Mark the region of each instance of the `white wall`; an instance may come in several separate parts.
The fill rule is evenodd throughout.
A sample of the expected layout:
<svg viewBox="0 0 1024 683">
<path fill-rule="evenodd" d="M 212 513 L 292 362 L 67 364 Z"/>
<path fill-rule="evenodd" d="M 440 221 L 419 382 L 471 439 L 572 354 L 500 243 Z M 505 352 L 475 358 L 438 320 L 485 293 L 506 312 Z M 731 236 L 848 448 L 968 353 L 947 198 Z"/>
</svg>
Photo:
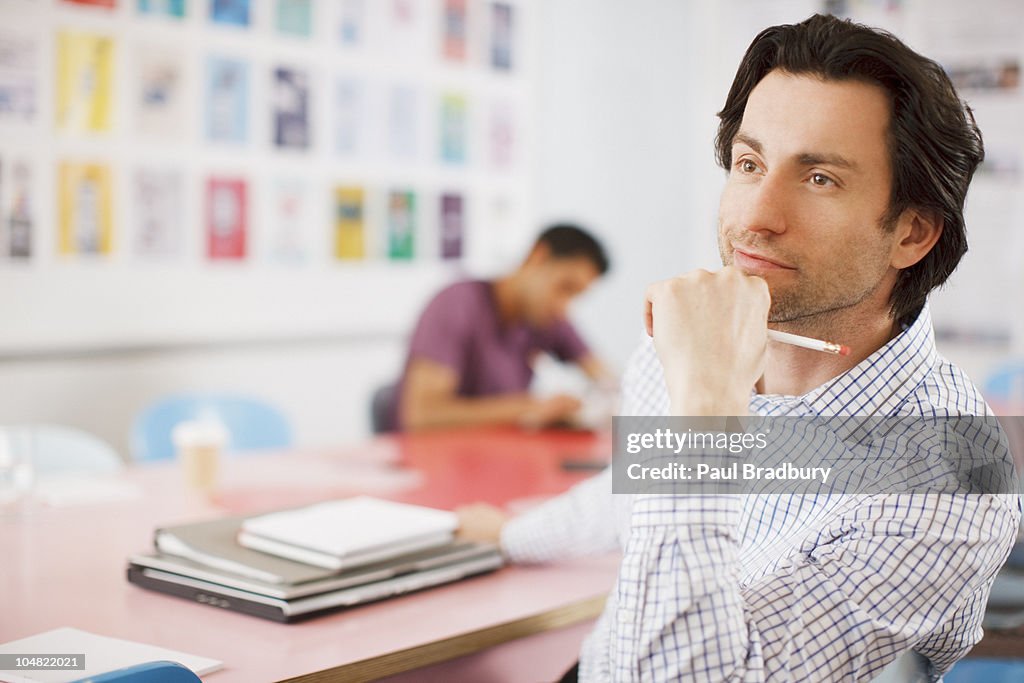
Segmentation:
<svg viewBox="0 0 1024 683">
<path fill-rule="evenodd" d="M 514 263 L 541 220 L 570 217 L 591 225 L 607 241 L 615 262 L 612 276 L 578 306 L 577 318 L 585 333 L 615 367 L 621 367 L 639 337 L 639 297 L 648 282 L 693 267 L 713 253 L 714 169 L 710 187 L 687 186 L 686 177 L 710 164 L 714 106 L 694 101 L 685 65 L 695 63 L 708 36 L 687 20 L 687 3 L 644 0 L 632 4 L 605 0 L 543 0 L 533 21 L 539 59 L 535 74 L 536 134 L 531 147 L 535 156 L 537 224 L 525 226 L 510 242 L 505 264 Z M 367 404 L 371 389 L 396 375 L 403 356 L 404 337 L 375 324 L 371 336 L 338 337 L 332 341 L 244 347 L 145 352 L 97 357 L 0 362 L 0 422 L 49 421 L 85 427 L 125 451 L 131 417 L 147 402 L 169 391 L 209 389 L 236 390 L 264 396 L 278 403 L 294 421 L 299 443 L 311 445 L 358 441 L 368 433 Z"/>
<path fill-rule="evenodd" d="M 539 54 L 536 85 L 535 156 L 537 225 L 549 219 L 575 219 L 591 226 L 606 240 L 615 263 L 610 277 L 578 303 L 574 314 L 587 338 L 620 370 L 640 336 L 640 298 L 647 283 L 696 267 L 717 265 L 714 226 L 722 174 L 713 164 L 712 142 L 719 109 L 747 36 L 741 40 L 724 27 L 731 25 L 715 2 L 651 0 L 543 0 L 537 4 L 536 28 Z M 263 395 L 280 404 L 294 421 L 300 445 L 356 442 L 368 433 L 367 403 L 371 388 L 397 374 L 403 354 L 404 336 L 386 333 L 303 343 L 49 361 L 0 362 L 0 421 L 46 420 L 81 426 L 124 448 L 130 419 L 144 403 L 165 392 L 183 389 L 233 389 Z M 951 348 L 944 350 L 978 377 L 1001 357 L 1001 352 Z M 533 230 L 529 227 L 508 243 L 524 248 Z M 509 250 L 505 263 L 512 263 L 521 253 Z"/>
<path fill-rule="evenodd" d="M 614 264 L 610 276 L 576 305 L 575 317 L 595 347 L 620 369 L 641 336 L 641 301 L 644 288 L 653 281 L 718 261 L 713 229 L 722 174 L 714 167 L 711 141 L 714 135 L 716 102 L 703 84 L 705 55 L 712 53 L 713 31 L 701 22 L 714 20 L 713 6 L 705 2 L 554 0 L 543 3 L 540 21 L 542 56 L 536 100 L 538 104 L 538 184 L 535 196 L 541 218 L 574 217 L 593 227 L 607 243 Z"/>
</svg>

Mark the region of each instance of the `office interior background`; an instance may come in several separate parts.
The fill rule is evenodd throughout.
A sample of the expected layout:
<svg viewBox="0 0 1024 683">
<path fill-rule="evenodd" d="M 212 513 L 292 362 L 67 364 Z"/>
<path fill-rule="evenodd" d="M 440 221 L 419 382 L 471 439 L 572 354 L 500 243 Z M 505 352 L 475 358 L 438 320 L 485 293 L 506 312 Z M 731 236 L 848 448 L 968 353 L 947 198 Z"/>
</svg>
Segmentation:
<svg viewBox="0 0 1024 683">
<path fill-rule="evenodd" d="M 0 423 L 53 423 L 80 427 L 106 440 L 128 458 L 130 422 L 146 404 L 177 392 L 233 392 L 265 398 L 286 412 L 300 448 L 359 442 L 369 435 L 369 400 L 375 388 L 398 378 L 406 340 L 420 308 L 441 285 L 459 277 L 494 275 L 514 267 L 543 223 L 570 219 L 595 231 L 612 252 L 612 273 L 576 304 L 572 316 L 597 352 L 619 371 L 642 336 L 640 298 L 647 283 L 695 268 L 717 266 L 716 211 L 724 174 L 712 161 L 716 117 L 743 50 L 759 29 L 826 10 L 887 28 L 944 65 L 976 113 L 988 151 L 968 198 L 969 254 L 949 285 L 932 299 L 940 351 L 965 368 L 1004 413 L 1024 409 L 1024 380 L 998 381 L 1024 353 L 1024 211 L 1021 206 L 1024 103 L 1018 78 L 1024 43 L 1024 7 L 1013 0 L 727 0 L 500 0 L 0 0 Z M 537 379 L 542 391 L 580 381 L 549 364 Z"/>
</svg>

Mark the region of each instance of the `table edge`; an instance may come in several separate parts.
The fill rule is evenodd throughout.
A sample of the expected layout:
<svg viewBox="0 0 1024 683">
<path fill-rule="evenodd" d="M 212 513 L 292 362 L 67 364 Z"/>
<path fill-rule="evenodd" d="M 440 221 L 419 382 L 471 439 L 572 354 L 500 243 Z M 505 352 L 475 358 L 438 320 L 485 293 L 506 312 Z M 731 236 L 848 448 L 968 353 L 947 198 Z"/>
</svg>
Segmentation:
<svg viewBox="0 0 1024 683">
<path fill-rule="evenodd" d="M 335 681 L 358 682 L 370 681 L 475 653 L 490 647 L 535 634 L 568 626 L 590 619 L 598 617 L 603 610 L 607 594 L 598 595 L 536 614 L 480 629 L 460 634 L 441 640 L 360 660 L 343 665 L 282 680 L 278 683 L 329 683 Z"/>
</svg>

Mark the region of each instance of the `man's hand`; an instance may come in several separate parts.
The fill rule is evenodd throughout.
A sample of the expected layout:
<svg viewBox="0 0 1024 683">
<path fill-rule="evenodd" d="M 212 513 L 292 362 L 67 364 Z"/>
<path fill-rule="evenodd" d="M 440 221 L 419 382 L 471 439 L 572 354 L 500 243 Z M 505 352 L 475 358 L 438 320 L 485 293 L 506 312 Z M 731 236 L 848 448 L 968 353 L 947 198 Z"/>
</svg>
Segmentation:
<svg viewBox="0 0 1024 683">
<path fill-rule="evenodd" d="M 768 286 L 762 278 L 748 276 L 730 265 L 714 273 L 700 270 L 650 285 L 645 294 L 645 322 L 664 370 L 673 414 L 685 416 L 713 415 L 722 416 L 747 414 L 750 391 L 763 373 L 770 296 Z"/>
<path fill-rule="evenodd" d="M 529 409 L 522 414 L 520 423 L 524 428 L 537 429 L 571 421 L 581 408 L 581 401 L 575 397 L 563 394 L 559 394 L 545 399 L 535 399 Z"/>
<path fill-rule="evenodd" d="M 500 539 L 501 529 L 508 519 L 508 515 L 498 508 L 484 503 L 478 503 L 461 507 L 455 510 L 459 520 L 459 527 L 457 531 L 457 538 L 461 540 L 491 542 L 497 544 Z"/>
</svg>

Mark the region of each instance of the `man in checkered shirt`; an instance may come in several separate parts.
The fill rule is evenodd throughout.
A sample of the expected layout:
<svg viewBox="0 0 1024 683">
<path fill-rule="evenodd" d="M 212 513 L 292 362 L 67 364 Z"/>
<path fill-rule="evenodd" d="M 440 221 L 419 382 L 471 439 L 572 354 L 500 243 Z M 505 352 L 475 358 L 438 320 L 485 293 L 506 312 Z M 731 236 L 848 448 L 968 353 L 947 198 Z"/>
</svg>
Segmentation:
<svg viewBox="0 0 1024 683">
<path fill-rule="evenodd" d="M 987 405 L 965 374 L 938 354 L 925 297 L 950 275 L 967 249 L 962 207 L 970 180 L 983 157 L 982 140 L 969 108 L 960 101 L 942 68 L 884 33 L 820 14 L 799 24 L 768 28 L 756 38 L 744 56 L 722 112 L 716 144 L 718 161 L 729 175 L 720 203 L 719 243 L 724 269 L 690 273 L 650 286 L 643 301 L 649 340 L 633 355 L 623 381 L 623 415 L 723 416 L 734 415 L 926 417 L 990 415 Z M 980 639 L 983 611 L 994 576 L 1010 551 L 1021 518 L 1016 495 L 895 492 L 875 495 L 611 495 L 611 474 L 606 472 L 528 513 L 509 521 L 497 510 L 478 505 L 460 511 L 465 537 L 497 539 L 513 562 L 546 562 L 621 546 L 624 558 L 607 606 L 579 656 L 578 677 L 585 681 L 869 681 L 902 653 L 913 650 L 926 659 L 929 677 L 937 680 Z M 767 340 L 767 328 L 846 343 L 852 354 L 838 357 Z"/>
</svg>

